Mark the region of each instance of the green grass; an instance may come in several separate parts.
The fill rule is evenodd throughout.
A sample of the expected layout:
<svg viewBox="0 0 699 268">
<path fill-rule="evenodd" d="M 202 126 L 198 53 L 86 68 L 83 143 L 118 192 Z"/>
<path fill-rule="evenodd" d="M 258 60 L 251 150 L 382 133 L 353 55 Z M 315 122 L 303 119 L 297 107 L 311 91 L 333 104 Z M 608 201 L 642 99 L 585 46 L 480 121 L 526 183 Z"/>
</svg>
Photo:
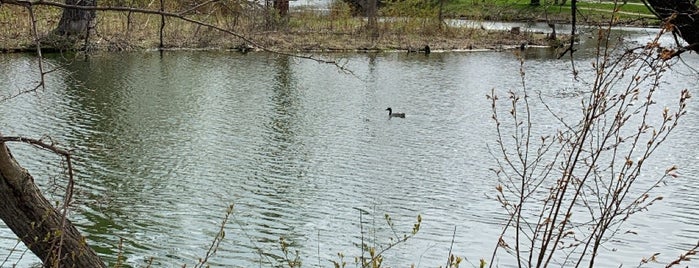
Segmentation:
<svg viewBox="0 0 699 268">
<path fill-rule="evenodd" d="M 530 6 L 530 0 L 448 0 L 445 4 L 445 13 L 452 17 L 457 17 L 473 19 L 496 20 L 512 21 L 510 20 L 542 21 L 547 19 L 555 21 L 569 21 L 571 16 L 571 0 L 567 0 L 564 5 L 554 4 L 552 0 L 542 0 L 539 6 Z M 602 21 L 608 21 L 613 14 L 616 19 L 622 22 L 630 22 L 637 21 L 643 24 L 652 23 L 657 23 L 658 20 L 654 18 L 653 14 L 638 0 L 631 0 L 626 4 L 619 3 L 616 7 L 617 13 L 613 13 L 615 9 L 615 2 L 607 1 L 577 1 L 578 13 L 583 20 L 592 23 Z"/>
</svg>

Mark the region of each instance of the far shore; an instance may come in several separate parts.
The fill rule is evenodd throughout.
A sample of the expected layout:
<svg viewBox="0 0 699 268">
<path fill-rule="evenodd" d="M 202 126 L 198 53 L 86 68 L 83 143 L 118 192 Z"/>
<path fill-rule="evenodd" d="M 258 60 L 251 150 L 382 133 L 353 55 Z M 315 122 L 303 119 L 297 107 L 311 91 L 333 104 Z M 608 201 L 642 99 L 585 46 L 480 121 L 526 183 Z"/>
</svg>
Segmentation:
<svg viewBox="0 0 699 268">
<path fill-rule="evenodd" d="M 244 52 L 255 51 L 272 51 L 296 53 L 363 52 L 409 52 L 424 53 L 425 46 L 429 46 L 431 52 L 456 51 L 487 51 L 516 49 L 522 47 L 545 47 L 560 46 L 568 36 L 564 34 L 559 34 L 557 39 L 551 39 L 543 32 L 485 30 L 481 29 L 449 28 L 442 33 L 426 35 L 383 33 L 372 39 L 363 33 L 351 34 L 331 32 L 314 32 L 296 33 L 280 31 L 264 32 L 245 36 L 250 42 L 234 38 L 230 38 L 225 35 L 216 35 L 208 34 L 200 38 L 179 38 L 165 37 L 163 50 L 177 50 L 181 49 L 198 50 L 232 50 Z M 103 34 L 90 39 L 89 51 L 121 51 L 160 50 L 157 35 L 146 38 L 125 38 L 119 35 L 106 39 Z M 20 43 L 14 42 L 1 42 L 0 38 L 0 53 L 29 53 L 36 52 L 36 45 L 29 40 Z M 43 40 L 41 44 L 43 53 L 54 53 L 64 51 Z M 76 50 L 83 50 L 84 41 L 76 41 Z"/>
<path fill-rule="evenodd" d="M 167 19 L 161 48 L 160 43 L 158 16 L 138 14 L 133 15 L 128 25 L 123 14 L 100 13 L 95 31 L 90 37 L 86 48 L 84 40 L 76 40 L 68 45 L 61 40 L 61 46 L 52 41 L 49 34 L 60 17 L 58 10 L 47 10 L 43 16 L 46 20 L 39 29 L 42 51 L 46 53 L 66 51 L 121 51 L 194 49 L 199 50 L 233 50 L 242 52 L 257 51 L 273 51 L 291 53 L 370 52 L 391 52 L 395 51 L 424 53 L 427 45 L 430 52 L 451 51 L 494 51 L 532 47 L 560 47 L 569 41 L 569 33 L 559 30 L 555 37 L 544 31 L 532 31 L 523 27 L 506 30 L 493 30 L 482 28 L 441 26 L 432 18 L 407 18 L 388 22 L 380 21 L 371 35 L 364 18 L 345 15 L 322 15 L 300 11 L 291 13 L 285 21 L 266 26 L 259 26 L 260 18 L 252 17 L 252 21 L 231 26 L 229 21 L 218 19 L 216 26 L 228 29 L 245 38 L 239 37 L 175 19 Z M 14 25 L 0 34 L 0 53 L 36 53 L 36 45 L 24 13 L 19 9 L 8 16 L 0 16 L 0 25 Z M 519 21 L 523 23 L 541 21 L 539 17 Z M 632 26 L 648 26 L 644 24 L 636 24 L 632 22 L 624 24 Z M 3 7 L 5 15 L 14 7 Z M 553 17 L 549 22 L 563 19 Z"/>
</svg>

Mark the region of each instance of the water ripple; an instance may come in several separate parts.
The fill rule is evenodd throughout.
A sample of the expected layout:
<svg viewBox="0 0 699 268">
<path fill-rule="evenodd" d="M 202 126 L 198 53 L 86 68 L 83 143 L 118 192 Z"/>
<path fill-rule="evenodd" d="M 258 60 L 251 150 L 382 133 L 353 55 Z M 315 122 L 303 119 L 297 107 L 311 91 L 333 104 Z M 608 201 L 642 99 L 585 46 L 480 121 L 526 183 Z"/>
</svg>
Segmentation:
<svg viewBox="0 0 699 268">
<path fill-rule="evenodd" d="M 507 217 L 493 197 L 497 183 L 489 169 L 493 164 L 487 145 L 494 142 L 489 103 L 483 98 L 491 89 L 506 90 L 519 87 L 519 77 L 505 78 L 502 73 L 518 73 L 518 60 L 508 53 L 447 54 L 416 58 L 404 55 L 352 55 L 348 64 L 364 79 L 339 74 L 324 65 L 267 54 L 233 55 L 222 52 L 177 52 L 158 56 L 154 53 L 97 56 L 90 62 L 74 62 L 67 71 L 50 77 L 52 87 L 38 97 L 26 95 L 0 105 L 2 134 L 40 137 L 47 134 L 74 150 L 79 189 L 75 221 L 102 256 L 113 264 L 121 238 L 128 266 L 142 267 L 152 258 L 155 266 L 173 267 L 193 264 L 205 254 L 219 229 L 228 204 L 235 204 L 234 214 L 225 228 L 226 236 L 211 265 L 232 267 L 281 266 L 285 258 L 278 240 L 283 236 L 294 253 L 297 249 L 305 265 L 325 267 L 342 251 L 348 261 L 362 253 L 361 243 L 379 246 L 410 232 L 418 214 L 424 219 L 421 230 L 411 241 L 387 253 L 386 262 L 397 267 L 442 265 L 454 236 L 454 251 L 474 261 L 491 253 Z M 699 159 L 690 157 L 698 148 L 692 137 L 697 128 L 683 127 L 666 151 L 660 151 L 662 165 L 650 167 L 659 172 L 672 162 L 681 165 L 682 176 L 667 188 L 669 195 L 645 216 L 629 224 L 629 229 L 643 230 L 610 244 L 619 254 L 604 254 L 603 260 L 636 264 L 645 247 L 659 248 L 665 253 L 687 248 L 686 241 L 699 238 L 694 209 L 698 185 L 693 179 Z M 60 172 L 60 158 L 13 144 L 13 152 L 43 187 Z M 547 78 L 564 70 L 558 61 L 540 60 L 540 68 L 527 74 L 539 82 L 544 94 L 552 95 L 568 84 Z M 388 118 L 384 109 L 389 106 L 407 114 L 406 119 Z M 10 250 L 12 235 L 2 230 L 1 254 Z M 27 75 L 0 68 L 0 76 L 30 79 Z M 28 66 L 25 58 L 9 59 L 20 70 Z M 576 99 L 557 100 L 563 112 Z M 696 110 L 688 115 L 689 126 L 697 126 Z M 663 241 L 653 240 L 654 236 L 672 237 Z M 392 227 L 385 220 L 386 213 L 392 220 Z"/>
</svg>

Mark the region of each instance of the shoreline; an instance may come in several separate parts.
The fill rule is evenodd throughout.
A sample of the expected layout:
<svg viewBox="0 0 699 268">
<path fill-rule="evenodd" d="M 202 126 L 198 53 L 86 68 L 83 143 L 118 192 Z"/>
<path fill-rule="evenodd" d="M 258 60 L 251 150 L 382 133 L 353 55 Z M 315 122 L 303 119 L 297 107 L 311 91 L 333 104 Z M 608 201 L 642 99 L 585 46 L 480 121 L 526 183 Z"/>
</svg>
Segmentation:
<svg viewBox="0 0 699 268">
<path fill-rule="evenodd" d="M 28 13 L 21 7 L 11 5 L 0 8 L 0 25 L 5 25 L 7 30 L 0 32 L 0 53 L 36 53 L 36 39 L 41 40 L 42 53 L 93 51 L 104 51 L 108 52 L 157 50 L 162 46 L 166 50 L 182 49 L 193 50 L 236 50 L 242 52 L 258 50 L 287 53 L 321 53 L 417 51 L 428 45 L 432 51 L 493 51 L 515 49 L 521 46 L 548 47 L 558 47 L 570 41 L 570 33 L 560 29 L 569 27 L 569 13 L 560 12 L 543 16 L 539 8 L 522 7 L 511 7 L 495 14 L 486 12 L 491 6 L 474 4 L 475 10 L 447 9 L 445 19 L 440 21 L 431 16 L 409 16 L 415 10 L 399 5 L 386 9 L 371 27 L 366 17 L 354 17 L 350 7 L 344 2 L 336 2 L 325 11 L 321 12 L 301 6 L 290 12 L 285 17 L 271 16 L 266 10 L 256 6 L 242 11 L 227 10 L 202 10 L 188 14 L 191 21 L 175 18 L 160 19 L 158 15 L 139 13 L 130 13 L 125 17 L 123 12 L 103 12 L 96 18 L 94 28 L 90 30 L 88 42 L 75 38 L 71 40 L 50 35 L 62 15 L 62 10 L 39 5 L 34 12 L 38 18 L 35 31 L 39 33 L 37 37 L 32 34 L 34 30 L 27 20 Z M 607 11 L 594 10 L 591 17 L 577 21 L 580 28 L 609 23 Z M 615 27 L 649 27 L 649 18 L 633 17 L 615 20 Z M 547 27 L 546 22 L 556 25 L 554 38 L 550 38 L 551 28 Z M 530 28 L 531 23 L 537 23 L 538 27 Z"/>
<path fill-rule="evenodd" d="M 430 19 L 411 19 L 395 22 L 381 22 L 371 37 L 362 18 L 351 17 L 342 21 L 329 19 L 318 23 L 330 23 L 319 27 L 314 25 L 292 26 L 282 30 L 243 30 L 239 32 L 243 39 L 207 28 L 198 29 L 180 21 L 171 21 L 164 35 L 164 51 L 181 50 L 227 50 L 245 53 L 253 51 L 265 51 L 285 53 L 312 53 L 419 52 L 419 49 L 429 45 L 431 52 L 468 52 L 513 50 L 522 47 L 557 48 L 569 42 L 570 34 L 563 30 L 559 30 L 554 40 L 550 38 L 547 29 L 532 29 L 525 26 L 515 26 L 544 22 L 539 20 L 499 21 L 482 21 L 465 18 L 451 19 L 463 21 L 465 23 L 438 28 Z M 42 36 L 42 53 L 52 53 L 89 51 L 112 52 L 159 50 L 159 34 L 147 23 L 129 31 L 97 25 L 96 32 L 90 39 L 86 50 L 84 40 L 79 40 L 66 46 L 66 42 L 56 38 L 58 45 L 52 45 L 50 36 Z M 26 30 L 18 26 L 12 37 L 0 35 L 0 53 L 36 53 L 36 47 Z M 612 27 L 637 28 L 657 28 L 631 23 L 620 23 Z M 501 24 L 500 28 L 486 29 L 487 24 Z M 595 25 L 590 23 L 579 23 L 578 28 L 589 27 Z M 556 25 L 570 25 L 566 23 L 556 23 Z M 50 32 L 47 27 L 42 32 Z M 407 31 L 405 27 L 414 27 Z M 301 22 L 310 23 L 306 21 L 301 18 Z"/>
<path fill-rule="evenodd" d="M 528 32 L 514 33 L 510 31 L 473 29 L 459 28 L 454 33 L 434 34 L 422 36 L 416 35 L 401 35 L 390 33 L 378 37 L 372 40 L 363 34 L 347 35 L 340 33 L 261 33 L 247 37 L 252 43 L 240 40 L 227 40 L 225 35 L 215 37 L 216 40 L 203 41 L 198 39 L 171 40 L 161 49 L 165 51 L 186 50 L 237 51 L 242 53 L 263 51 L 287 53 L 370 53 L 393 52 L 422 53 L 425 46 L 430 46 L 430 52 L 465 52 L 496 51 L 516 49 L 522 46 L 531 47 L 556 47 L 568 40 L 568 34 L 559 34 L 556 40 L 549 39 L 546 33 L 540 32 Z M 161 50 L 154 41 L 125 40 L 116 38 L 110 40 L 103 38 L 95 39 L 89 42 L 89 51 L 110 52 L 117 52 Z M 84 41 L 75 42 L 75 49 L 60 49 L 43 40 L 41 44 L 42 53 L 59 53 L 68 51 L 77 52 L 84 51 Z M 36 46 L 33 42 L 23 45 L 8 47 L 0 45 L 0 53 L 6 54 L 15 53 L 36 53 Z"/>
<path fill-rule="evenodd" d="M 343 33 L 288 33 L 272 32 L 254 34 L 247 38 L 255 42 L 259 47 L 244 41 L 219 41 L 212 44 L 202 45 L 202 40 L 170 40 L 162 50 L 167 51 L 185 50 L 192 51 L 235 51 L 243 53 L 264 51 L 286 53 L 393 53 L 397 52 L 410 53 L 423 53 L 418 50 L 426 45 L 430 45 L 430 52 L 434 53 L 455 52 L 481 52 L 515 50 L 523 45 L 529 48 L 557 48 L 569 42 L 570 34 L 566 32 L 558 33 L 556 40 L 548 39 L 548 33 L 541 31 L 525 31 L 515 34 L 507 30 L 486 30 L 463 27 L 450 27 L 462 31 L 478 31 L 480 35 L 474 38 L 470 36 L 448 36 L 442 35 L 414 36 L 407 40 L 389 33 L 372 42 L 363 34 L 342 37 Z M 155 51 L 161 50 L 154 41 L 123 40 L 117 37 L 111 40 L 103 38 L 91 40 L 89 52 L 106 52 Z M 0 54 L 25 53 L 36 53 L 36 47 L 33 42 L 22 46 L 7 47 L 0 43 Z M 86 49 L 59 49 L 47 43 L 42 43 L 42 53 L 82 52 Z M 630 24 L 613 26 L 627 28 L 644 28 L 657 29 L 657 26 L 642 26 Z M 482 21 L 486 23 L 529 23 L 522 21 L 516 22 Z M 590 24 L 582 24 L 577 27 L 590 27 Z M 217 38 L 225 39 L 227 36 L 223 34 Z M 82 45 L 85 41 L 79 41 L 75 45 Z"/>
</svg>

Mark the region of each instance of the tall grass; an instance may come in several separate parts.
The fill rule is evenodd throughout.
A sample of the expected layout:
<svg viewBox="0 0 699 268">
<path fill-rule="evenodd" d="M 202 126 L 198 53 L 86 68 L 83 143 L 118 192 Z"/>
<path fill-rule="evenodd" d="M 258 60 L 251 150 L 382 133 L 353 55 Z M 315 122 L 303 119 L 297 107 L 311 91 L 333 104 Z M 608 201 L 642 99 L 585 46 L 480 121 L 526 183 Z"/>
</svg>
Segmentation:
<svg viewBox="0 0 699 268">
<path fill-rule="evenodd" d="M 277 50 L 290 51 L 329 51 L 365 49 L 378 50 L 407 49 L 429 45 L 434 49 L 454 49 L 487 48 L 505 45 L 515 46 L 524 43 L 546 45 L 544 37 L 530 33 L 514 36 L 500 32 L 491 32 L 479 29 L 444 27 L 437 18 L 437 5 L 416 0 L 388 3 L 379 15 L 387 19 L 378 19 L 373 35 L 367 33 L 368 24 L 366 18 L 353 16 L 351 7 L 341 0 L 335 1 L 329 11 L 304 8 L 297 8 L 285 17 L 281 17 L 273 10 L 257 3 L 239 0 L 226 0 L 200 6 L 176 5 L 171 1 L 165 1 L 165 12 L 181 12 L 184 16 L 239 34 L 261 46 Z M 124 50 L 156 48 L 159 42 L 160 19 L 159 15 L 126 12 L 98 11 L 95 29 L 90 41 L 99 50 Z M 194 24 L 175 18 L 166 18 L 164 30 L 164 47 L 169 48 L 235 48 L 247 43 L 240 38 L 199 25 Z M 0 48 L 32 48 L 31 24 L 24 9 L 14 5 L 3 5 L 0 9 L 0 25 L 4 26 L 0 32 Z M 37 17 L 37 28 L 41 39 L 51 32 L 60 18 L 61 9 L 35 5 L 34 12 Z M 158 10 L 157 2 L 123 1 L 114 1 L 106 4 L 120 4 L 126 7 Z"/>
</svg>

